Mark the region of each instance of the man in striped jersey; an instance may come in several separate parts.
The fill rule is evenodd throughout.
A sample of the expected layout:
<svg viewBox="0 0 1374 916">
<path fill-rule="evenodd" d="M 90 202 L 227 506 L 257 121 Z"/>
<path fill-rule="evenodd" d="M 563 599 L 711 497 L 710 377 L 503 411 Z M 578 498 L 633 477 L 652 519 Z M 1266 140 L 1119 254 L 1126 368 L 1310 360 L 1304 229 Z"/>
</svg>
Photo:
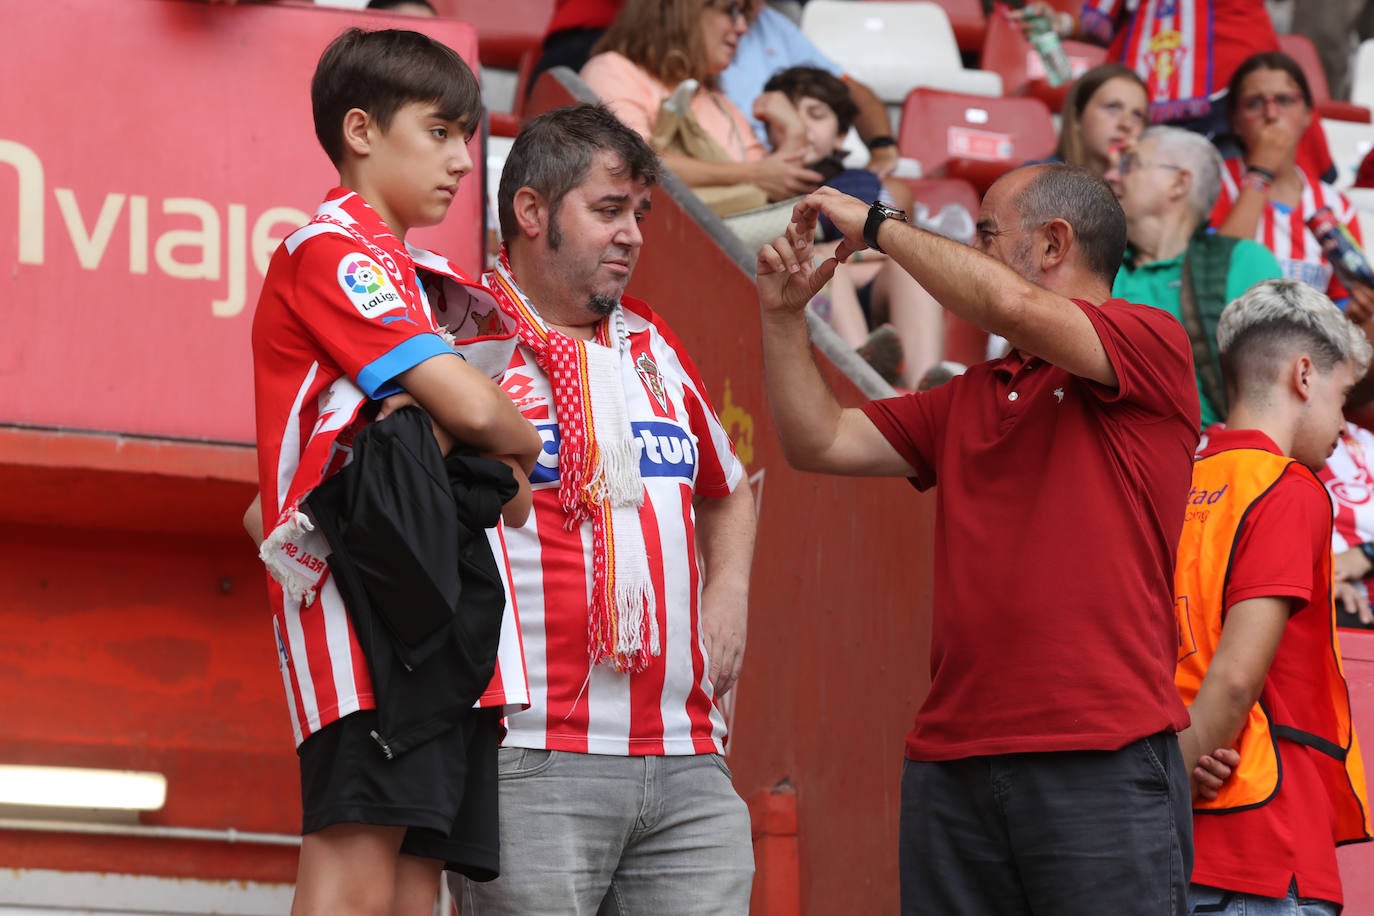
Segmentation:
<svg viewBox="0 0 1374 916">
<path fill-rule="evenodd" d="M 452 878 L 464 916 L 615 913 L 746 914 L 753 872 L 749 816 L 724 763 L 725 724 L 713 702 L 737 677 L 743 650 L 755 519 L 747 479 L 690 358 L 666 324 L 645 303 L 623 295 L 643 242 L 638 223 L 647 213 L 659 163 L 651 148 L 603 107 L 583 105 L 551 112 L 526 125 L 507 158 L 497 201 L 505 249 L 487 284 L 517 320 L 519 343 L 502 385 L 546 442 L 533 474 L 534 508 L 528 524 L 504 533 L 530 686 L 529 709 L 510 715 L 499 759 L 503 874 L 488 885 Z"/>
</svg>

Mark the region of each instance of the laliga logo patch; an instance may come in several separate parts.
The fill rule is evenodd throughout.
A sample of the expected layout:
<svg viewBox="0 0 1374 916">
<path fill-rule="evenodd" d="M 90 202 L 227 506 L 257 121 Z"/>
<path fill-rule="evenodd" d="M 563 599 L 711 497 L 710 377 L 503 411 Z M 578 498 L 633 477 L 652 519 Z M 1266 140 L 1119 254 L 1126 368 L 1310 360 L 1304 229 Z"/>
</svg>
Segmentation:
<svg viewBox="0 0 1374 916">
<path fill-rule="evenodd" d="M 394 290 L 383 269 L 369 257 L 359 254 L 349 254 L 340 261 L 337 272 L 338 282 L 350 301 L 364 317 L 371 318 L 404 306 L 404 302 Z"/>
</svg>

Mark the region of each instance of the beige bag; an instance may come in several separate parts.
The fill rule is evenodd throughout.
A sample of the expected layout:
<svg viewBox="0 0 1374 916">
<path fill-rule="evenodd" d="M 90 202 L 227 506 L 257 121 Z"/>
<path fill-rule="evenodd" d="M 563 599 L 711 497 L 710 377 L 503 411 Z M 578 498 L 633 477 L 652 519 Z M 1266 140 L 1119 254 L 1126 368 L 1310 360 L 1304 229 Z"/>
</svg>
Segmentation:
<svg viewBox="0 0 1374 916">
<path fill-rule="evenodd" d="M 661 153 L 676 153 L 706 162 L 723 162 L 732 161 L 720 146 L 702 127 L 690 110 L 689 102 L 697 87 L 696 80 L 688 80 L 680 84 L 669 99 L 665 100 L 660 108 L 651 140 L 654 147 Z M 768 196 L 759 185 L 748 183 L 726 185 L 691 187 L 692 191 L 717 215 L 724 216 L 760 208 L 768 204 Z"/>
</svg>

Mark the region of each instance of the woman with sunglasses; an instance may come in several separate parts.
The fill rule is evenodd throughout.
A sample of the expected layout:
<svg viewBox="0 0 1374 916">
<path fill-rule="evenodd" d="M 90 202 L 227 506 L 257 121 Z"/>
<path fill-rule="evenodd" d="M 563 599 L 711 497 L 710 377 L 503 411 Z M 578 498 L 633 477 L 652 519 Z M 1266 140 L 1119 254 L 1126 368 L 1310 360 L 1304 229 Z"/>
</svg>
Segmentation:
<svg viewBox="0 0 1374 916">
<path fill-rule="evenodd" d="M 1286 277 L 1302 281 L 1322 291 L 1343 307 L 1351 318 L 1361 324 L 1374 315 L 1374 289 L 1358 284 L 1349 290 L 1336 276 L 1320 245 L 1306 223 L 1320 208 L 1329 207 L 1338 221 L 1346 225 L 1358 241 L 1362 236 L 1353 206 L 1335 189 L 1308 172 L 1299 160 L 1300 142 L 1314 115 L 1311 90 L 1297 62 L 1279 51 L 1252 55 L 1236 71 L 1229 85 L 1228 104 L 1231 127 L 1242 148 L 1242 156 L 1227 160 L 1222 192 L 1211 220 L 1221 234 L 1258 241 L 1273 251 Z"/>
<path fill-rule="evenodd" d="M 740 0 L 630 0 L 594 50 L 594 55 L 582 69 L 581 77 L 621 120 L 649 140 L 654 136 L 662 105 L 685 80 L 696 80 L 697 86 L 690 99 L 689 111 L 723 153 L 726 161 L 709 161 L 667 148 L 662 155 L 663 162 L 690 187 L 756 184 L 774 201 L 808 193 L 819 185 L 823 177 L 802 164 L 806 149 L 805 129 L 789 104 L 757 105 L 754 115 L 767 123 L 779 122 L 787 140 L 771 154 L 755 134 L 743 113 L 718 88 L 719 75 L 728 67 L 747 25 Z"/>
</svg>

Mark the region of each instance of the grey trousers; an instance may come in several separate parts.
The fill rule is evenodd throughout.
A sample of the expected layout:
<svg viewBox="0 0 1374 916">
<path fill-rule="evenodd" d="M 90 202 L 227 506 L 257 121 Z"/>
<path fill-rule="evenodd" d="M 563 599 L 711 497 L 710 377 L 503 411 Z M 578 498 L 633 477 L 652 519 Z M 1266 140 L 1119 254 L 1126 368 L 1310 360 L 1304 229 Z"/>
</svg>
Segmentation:
<svg viewBox="0 0 1374 916">
<path fill-rule="evenodd" d="M 450 886 L 464 916 L 595 916 L 733 916 L 747 915 L 754 869 L 748 808 L 734 790 L 728 770 L 720 755 L 628 757 L 510 748 L 499 751 L 500 791 L 501 876 L 491 883 L 476 883 L 450 873 Z"/>
</svg>

